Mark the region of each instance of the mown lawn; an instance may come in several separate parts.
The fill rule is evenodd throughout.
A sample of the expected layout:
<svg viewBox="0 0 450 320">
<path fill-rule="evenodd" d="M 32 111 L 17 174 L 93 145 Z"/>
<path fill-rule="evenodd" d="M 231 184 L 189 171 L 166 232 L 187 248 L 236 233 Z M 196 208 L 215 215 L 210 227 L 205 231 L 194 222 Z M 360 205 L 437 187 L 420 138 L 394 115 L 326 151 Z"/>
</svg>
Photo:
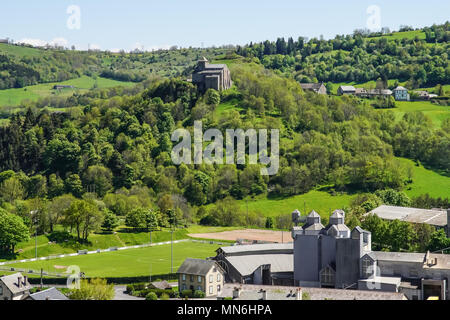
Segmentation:
<svg viewBox="0 0 450 320">
<path fill-rule="evenodd" d="M 39 271 L 42 267 L 46 272 L 59 273 L 64 273 L 63 267 L 74 266 L 79 266 L 81 271 L 85 273 L 87 277 L 131 277 L 166 274 L 171 272 L 171 244 L 152 247 L 125 250 L 56 259 L 26 263 L 15 264 L 10 266 L 15 268 L 36 270 Z M 177 243 L 173 245 L 173 268 L 175 273 L 186 258 L 197 258 L 202 259 L 213 256 L 220 245 L 215 244 L 190 242 Z"/>
<path fill-rule="evenodd" d="M 135 85 L 135 83 L 129 82 L 123 82 L 99 77 L 96 79 L 86 76 L 82 76 L 82 77 L 61 82 L 40 84 L 23 88 L 19 88 L 0 90 L 0 106 L 19 106 L 23 100 L 37 101 L 40 97 L 55 96 L 67 97 L 76 92 L 85 92 L 93 88 L 95 84 L 99 88 L 109 88 L 119 86 L 125 86 L 129 87 Z M 55 84 L 66 85 L 71 85 L 75 87 L 75 89 L 70 89 L 70 88 L 59 90 L 52 90 Z"/>
</svg>

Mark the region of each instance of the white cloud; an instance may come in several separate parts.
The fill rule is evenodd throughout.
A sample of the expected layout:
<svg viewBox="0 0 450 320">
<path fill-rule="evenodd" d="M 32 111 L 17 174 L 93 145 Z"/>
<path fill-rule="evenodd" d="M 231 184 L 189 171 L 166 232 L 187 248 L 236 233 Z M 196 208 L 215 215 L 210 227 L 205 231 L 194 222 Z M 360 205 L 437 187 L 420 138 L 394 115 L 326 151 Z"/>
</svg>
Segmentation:
<svg viewBox="0 0 450 320">
<path fill-rule="evenodd" d="M 101 49 L 100 45 L 96 44 L 91 44 L 90 46 L 90 50 L 101 50 Z"/>
<path fill-rule="evenodd" d="M 50 41 L 46 41 L 41 39 L 25 38 L 22 39 L 17 42 L 31 45 L 36 47 L 40 47 L 48 45 L 53 46 L 57 45 L 58 46 L 68 47 L 68 42 L 65 38 L 59 37 Z"/>
</svg>

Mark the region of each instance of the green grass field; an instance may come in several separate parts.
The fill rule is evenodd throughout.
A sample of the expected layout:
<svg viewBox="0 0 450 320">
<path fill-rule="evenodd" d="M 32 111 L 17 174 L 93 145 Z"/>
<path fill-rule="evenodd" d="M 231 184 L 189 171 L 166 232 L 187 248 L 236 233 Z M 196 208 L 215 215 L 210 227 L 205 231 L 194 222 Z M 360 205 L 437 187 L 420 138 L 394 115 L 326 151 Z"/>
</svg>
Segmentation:
<svg viewBox="0 0 450 320">
<path fill-rule="evenodd" d="M 42 267 L 46 272 L 59 273 L 64 273 L 64 267 L 76 265 L 79 266 L 81 271 L 85 273 L 87 277 L 135 277 L 142 276 L 167 274 L 171 272 L 171 244 L 137 249 L 133 249 L 72 257 L 17 264 L 11 265 L 11 267 L 22 269 L 40 270 Z M 213 256 L 220 245 L 205 243 L 198 243 L 190 241 L 174 244 L 173 249 L 173 267 L 175 272 L 186 258 L 198 258 L 202 259 Z"/>
<path fill-rule="evenodd" d="M 430 118 L 435 128 L 440 128 L 443 120 L 450 118 L 450 107 L 444 106 L 440 106 L 427 101 L 405 102 L 407 101 L 397 101 L 396 104 L 397 108 L 385 110 L 381 110 L 381 112 L 395 112 L 396 120 L 400 120 L 406 112 L 422 112 Z"/>
<path fill-rule="evenodd" d="M 75 241 L 70 241 L 66 242 L 62 241 L 55 244 L 50 242 L 52 239 L 45 235 L 38 236 L 38 257 L 46 257 L 51 255 L 73 253 L 85 249 L 89 250 L 106 249 L 112 247 L 120 247 L 144 244 L 150 242 L 150 237 L 148 232 L 118 232 L 115 234 L 91 234 L 88 239 L 90 243 L 86 244 L 80 244 Z M 35 257 L 35 238 L 33 237 L 27 242 L 18 244 L 16 248 L 16 252 L 19 252 L 16 257 L 8 257 L 10 258 L 4 257 L 0 258 L 0 261 L 4 261 L 13 259 L 27 259 Z M 171 237 L 170 231 L 165 231 L 152 232 L 152 243 L 169 241 Z M 189 229 L 181 229 L 175 231 L 173 235 L 174 240 L 184 239 L 188 238 Z"/>
<path fill-rule="evenodd" d="M 41 55 L 42 55 L 43 51 L 39 49 L 21 46 L 17 46 L 8 44 L 0 44 L 0 53 L 3 54 L 12 55 L 20 57 L 37 57 Z"/>
<path fill-rule="evenodd" d="M 336 209 L 340 209 L 349 205 L 353 196 L 346 194 L 334 196 L 326 192 L 314 190 L 302 195 L 284 198 L 275 199 L 263 198 L 248 201 L 248 208 L 249 212 L 260 213 L 267 217 L 275 217 L 281 215 L 288 215 L 296 209 L 300 210 L 304 214 L 314 210 L 323 216 L 327 216 Z M 247 202 L 241 199 L 240 203 L 242 212 L 246 213 L 247 207 Z"/>
<path fill-rule="evenodd" d="M 23 100 L 28 100 L 35 101 L 42 97 L 51 96 L 59 96 L 66 97 L 70 96 L 75 92 L 83 93 L 93 88 L 96 83 L 98 88 L 109 88 L 119 86 L 125 86 L 129 87 L 135 85 L 135 83 L 129 82 L 123 82 L 99 77 L 96 79 L 86 76 L 82 76 L 82 77 L 58 83 L 52 83 L 40 84 L 23 88 L 0 90 L 0 106 L 19 106 Z M 53 89 L 55 84 L 66 85 L 70 85 L 75 86 L 75 89 L 63 89 L 59 91 Z"/>
<path fill-rule="evenodd" d="M 406 165 L 410 165 L 413 169 L 413 183 L 406 188 L 405 192 L 410 198 L 419 196 L 423 194 L 428 194 L 432 197 L 438 198 L 436 197 L 450 198 L 450 177 L 445 176 L 438 173 L 434 171 L 427 169 L 422 166 L 417 167 L 412 160 L 402 158 L 398 158 L 402 163 Z"/>
</svg>

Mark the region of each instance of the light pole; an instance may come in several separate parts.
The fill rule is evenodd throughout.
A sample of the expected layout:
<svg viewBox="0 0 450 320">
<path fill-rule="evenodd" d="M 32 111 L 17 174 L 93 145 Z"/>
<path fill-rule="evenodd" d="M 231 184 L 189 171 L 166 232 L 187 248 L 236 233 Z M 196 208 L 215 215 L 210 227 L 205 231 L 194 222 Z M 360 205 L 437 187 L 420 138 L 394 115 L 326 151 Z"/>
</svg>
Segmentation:
<svg viewBox="0 0 450 320">
<path fill-rule="evenodd" d="M 171 229 L 171 274 L 173 274 L 173 226 Z"/>
<path fill-rule="evenodd" d="M 37 220 L 37 210 L 33 210 L 35 211 L 31 211 L 30 214 L 32 215 L 32 219 L 34 223 L 35 231 L 35 257 L 37 260 Z"/>
</svg>

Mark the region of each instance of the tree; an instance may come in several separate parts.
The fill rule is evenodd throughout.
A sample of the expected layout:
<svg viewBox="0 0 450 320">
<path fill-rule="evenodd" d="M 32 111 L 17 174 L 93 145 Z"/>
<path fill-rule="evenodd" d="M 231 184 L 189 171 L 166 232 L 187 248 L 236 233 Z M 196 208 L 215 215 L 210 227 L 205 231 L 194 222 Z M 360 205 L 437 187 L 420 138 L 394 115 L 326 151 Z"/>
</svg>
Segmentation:
<svg viewBox="0 0 450 320">
<path fill-rule="evenodd" d="M 102 225 L 102 229 L 103 229 L 110 232 L 112 231 L 119 226 L 119 220 L 117 216 L 109 210 L 105 209 L 104 212 L 104 220 Z"/>
<path fill-rule="evenodd" d="M 87 241 L 89 234 L 94 231 L 99 229 L 103 221 L 103 214 L 99 211 L 97 206 L 91 201 L 81 200 L 75 200 L 70 206 L 64 213 L 63 225 L 75 228 L 77 233 L 77 237 L 78 241 Z"/>
<path fill-rule="evenodd" d="M 107 192 L 111 190 L 112 186 L 112 174 L 111 170 L 102 166 L 95 165 L 88 168 L 83 176 L 84 185 L 88 187 L 88 189 L 96 193 L 100 197 L 104 197 Z"/>
<path fill-rule="evenodd" d="M 50 226 L 50 231 L 53 232 L 53 229 L 55 225 L 59 223 L 62 217 L 65 210 L 67 210 L 76 199 L 75 197 L 70 194 L 66 194 L 55 198 L 50 202 L 47 209 L 48 215 L 48 219 Z"/>
<path fill-rule="evenodd" d="M 205 94 L 206 102 L 208 105 L 212 105 L 216 106 L 220 104 L 220 93 L 216 90 L 212 89 L 208 89 Z"/>
<path fill-rule="evenodd" d="M 440 251 L 446 249 L 446 253 L 448 253 L 448 248 L 450 248 L 450 240 L 443 229 L 442 229 L 435 231 L 431 236 L 431 238 L 428 245 L 428 250 L 432 252 Z"/>
<path fill-rule="evenodd" d="M 9 213 L 3 209 L 0 209 L 0 249 L 4 252 L 10 253 L 14 253 L 15 247 L 19 242 L 28 241 L 30 237 L 28 227 L 24 224 L 22 219 L 18 216 Z"/>
<path fill-rule="evenodd" d="M 271 217 L 267 217 L 265 225 L 266 230 L 267 229 L 272 229 L 274 225 L 273 218 Z"/>
<path fill-rule="evenodd" d="M 4 200 L 8 202 L 12 202 L 17 199 L 22 199 L 25 197 L 26 193 L 25 189 L 20 181 L 17 177 L 11 177 L 3 182 L 0 187 L 0 194 Z"/>
<path fill-rule="evenodd" d="M 80 285 L 80 289 L 72 290 L 69 296 L 70 300 L 113 300 L 115 293 L 113 284 L 108 284 L 106 279 L 93 279 L 91 280 L 81 280 Z"/>
</svg>

